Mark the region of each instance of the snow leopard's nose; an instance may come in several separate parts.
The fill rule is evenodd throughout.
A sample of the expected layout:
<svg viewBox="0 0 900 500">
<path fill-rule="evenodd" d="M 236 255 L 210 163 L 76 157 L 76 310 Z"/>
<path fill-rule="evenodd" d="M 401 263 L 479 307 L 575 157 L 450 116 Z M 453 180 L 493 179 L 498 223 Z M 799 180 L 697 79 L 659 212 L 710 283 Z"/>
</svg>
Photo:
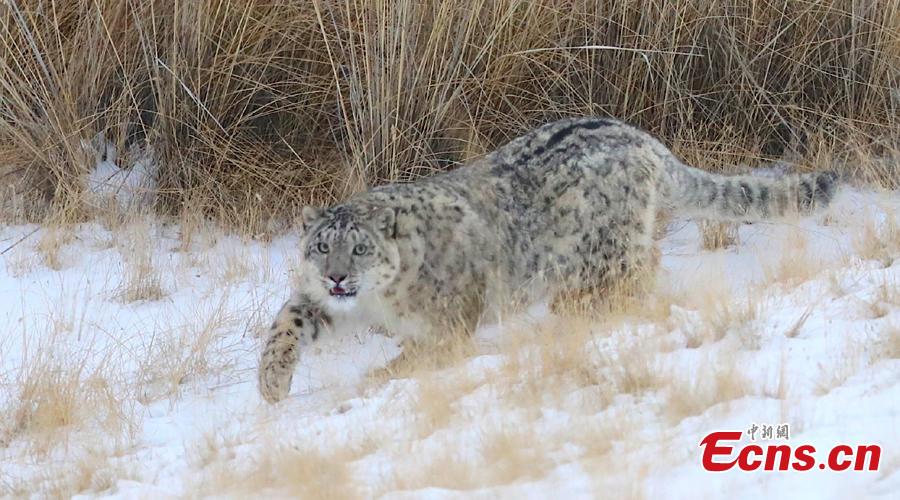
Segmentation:
<svg viewBox="0 0 900 500">
<path fill-rule="evenodd" d="M 335 285 L 339 285 L 341 282 L 347 278 L 347 274 L 330 274 L 328 277 Z"/>
</svg>

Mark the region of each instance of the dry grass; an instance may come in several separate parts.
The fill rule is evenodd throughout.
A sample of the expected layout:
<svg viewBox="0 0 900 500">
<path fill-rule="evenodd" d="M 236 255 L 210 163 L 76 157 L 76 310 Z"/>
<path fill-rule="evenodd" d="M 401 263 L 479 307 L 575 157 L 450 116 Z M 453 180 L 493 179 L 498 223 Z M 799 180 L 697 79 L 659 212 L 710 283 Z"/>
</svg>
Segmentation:
<svg viewBox="0 0 900 500">
<path fill-rule="evenodd" d="M 250 431 L 253 441 L 260 445 L 250 455 L 246 454 L 248 436 L 239 431 L 208 433 L 186 445 L 185 450 L 191 464 L 204 472 L 196 481 L 191 480 L 191 487 L 200 497 L 223 496 L 229 497 L 268 496 L 311 499 L 326 498 L 364 498 L 367 485 L 362 484 L 353 476 L 352 462 L 377 450 L 372 441 L 364 440 L 361 444 L 351 445 L 338 438 L 331 440 L 323 447 L 305 442 L 290 442 L 276 429 L 269 427 Z"/>
<path fill-rule="evenodd" d="M 534 480 L 542 478 L 554 465 L 547 452 L 547 446 L 542 439 L 538 438 L 528 429 L 506 428 L 500 425 L 497 429 L 489 430 L 486 434 L 481 452 L 486 464 L 490 464 L 492 469 L 491 473 L 496 484 L 509 484 L 523 480 Z"/>
<path fill-rule="evenodd" d="M 752 394 L 753 381 L 747 378 L 738 367 L 734 353 L 720 351 L 713 357 L 700 364 L 694 373 L 674 373 L 670 385 L 666 388 L 667 398 L 665 408 L 665 414 L 671 423 L 676 423 L 687 417 L 701 414 L 711 407 Z"/>
<path fill-rule="evenodd" d="M 158 300 L 168 294 L 162 285 L 162 277 L 154 261 L 154 256 L 156 252 L 156 238 L 152 235 L 153 227 L 147 221 L 136 221 L 124 226 L 120 232 L 120 238 L 117 245 L 123 264 L 122 282 L 115 294 L 116 299 L 126 303 L 145 300 L 149 301 Z"/>
<path fill-rule="evenodd" d="M 826 154 L 855 174 L 866 163 L 874 179 L 896 186 L 896 168 L 875 161 L 895 153 L 899 146 L 889 140 L 896 128 L 900 35 L 895 28 L 900 2 L 887 0 L 861 6 L 838 0 L 812 3 L 756 1 L 738 6 L 717 0 L 699 7 L 690 2 L 664 3 L 654 0 L 550 2 L 487 1 L 314 1 L 306 5 L 205 0 L 188 6 L 177 0 L 71 2 L 15 0 L 0 9 L 0 77 L 5 105 L 0 116 L 1 188 L 16 190 L 15 213 L 34 216 L 34 198 L 81 206 L 84 176 L 95 160 L 80 145 L 102 132 L 121 152 L 150 145 L 160 153 L 159 208 L 175 213 L 188 206 L 259 236 L 272 232 L 271 215 L 289 215 L 299 202 L 329 202 L 372 184 L 406 179 L 452 167 L 537 124 L 560 116 L 594 114 L 618 116 L 651 130 L 693 162 L 712 168 L 779 156 L 790 149 L 812 166 Z M 127 169 L 135 160 L 124 154 L 118 160 Z"/>
<path fill-rule="evenodd" d="M 735 361 L 735 352 L 717 354 L 691 372 L 673 373 L 658 361 L 665 340 L 645 331 L 604 331 L 604 324 L 579 318 L 556 318 L 541 327 L 524 326 L 509 332 L 500 350 L 505 360 L 498 370 L 487 373 L 480 384 L 461 383 L 465 388 L 455 387 L 456 376 L 416 376 L 416 383 L 426 382 L 427 396 L 417 404 L 416 415 L 429 415 L 430 446 L 435 446 L 425 460 L 396 459 L 394 476 L 377 491 L 414 491 L 431 486 L 459 491 L 514 485 L 544 478 L 556 467 L 574 459 L 583 467 L 605 462 L 604 470 L 615 470 L 616 442 L 637 446 L 634 432 L 641 429 L 641 421 L 653 422 L 659 419 L 674 424 L 690 416 L 699 415 L 713 407 L 754 393 L 754 387 Z M 496 403 L 505 413 L 493 413 L 499 408 L 469 408 L 464 417 L 459 403 L 475 386 L 496 395 Z M 548 433 L 540 430 L 557 410 L 569 415 L 571 425 Z M 471 446 L 444 440 L 462 428 L 470 430 L 474 424 L 478 437 Z M 565 448 L 575 446 L 579 451 L 574 457 L 559 461 Z M 633 479 L 642 475 L 640 471 L 618 471 Z M 628 483 L 639 498 L 637 482 Z M 492 424 L 503 414 L 499 427 Z"/>
<path fill-rule="evenodd" d="M 73 237 L 73 229 L 67 224 L 48 224 L 45 228 L 38 240 L 35 249 L 40 258 L 43 265 L 53 270 L 61 270 L 65 264 L 64 252 L 66 245 L 72 241 Z"/>
<path fill-rule="evenodd" d="M 144 344 L 135 382 L 138 401 L 146 404 L 161 398 L 178 396 L 184 384 L 210 374 L 226 375 L 229 363 L 234 361 L 224 354 L 225 347 L 222 343 L 223 332 L 228 328 L 244 324 L 236 319 L 242 311 L 235 312 L 233 317 L 226 309 L 228 298 L 225 294 L 213 307 L 205 311 L 199 310 L 189 317 L 178 317 L 163 326 L 142 337 Z"/>
<path fill-rule="evenodd" d="M 249 261 L 249 256 L 244 245 L 237 245 L 224 248 L 224 258 L 221 266 L 217 266 L 215 270 L 216 279 L 223 284 L 239 283 L 245 280 L 257 266 L 252 265 Z"/>
<path fill-rule="evenodd" d="M 818 257 L 810 249 L 807 235 L 801 230 L 792 232 L 785 238 L 777 254 L 777 259 L 773 262 L 768 263 L 764 270 L 764 278 L 763 282 L 765 285 L 782 284 L 788 286 L 795 286 L 810 280 L 828 269 L 829 265 L 822 258 Z"/>
<path fill-rule="evenodd" d="M 446 488 L 458 491 L 463 491 L 494 486 L 512 485 L 518 482 L 541 479 L 554 465 L 548 455 L 548 449 L 540 437 L 525 429 L 499 425 L 487 425 L 478 431 L 478 447 L 472 450 L 453 442 L 441 443 L 440 448 L 420 461 L 402 463 L 394 472 L 384 491 L 413 491 L 429 487 Z"/>
<path fill-rule="evenodd" d="M 814 305 L 807 308 L 792 324 L 789 328 L 785 331 L 784 336 L 788 338 L 793 338 L 797 337 L 800 331 L 809 318 L 813 311 L 815 307 Z"/>
<path fill-rule="evenodd" d="M 215 230 L 216 226 L 207 219 L 202 209 L 200 202 L 193 198 L 187 200 L 178 220 L 179 237 L 178 238 L 179 244 L 178 251 L 193 257 L 199 253 L 195 250 L 202 249 L 207 249 L 215 245 L 217 233 Z"/>
<path fill-rule="evenodd" d="M 240 497 L 263 495 L 274 495 L 307 499 L 361 498 L 360 487 L 353 481 L 347 465 L 348 457 L 340 454 L 330 454 L 314 449 L 300 449 L 295 446 L 274 446 L 264 448 L 265 452 L 251 461 L 249 466 L 228 461 L 216 462 L 204 481 L 199 486 L 197 492 L 200 496 L 221 495 Z"/>
<path fill-rule="evenodd" d="M 760 344 L 759 332 L 754 323 L 763 313 L 764 307 L 760 297 L 760 290 L 750 287 L 742 294 L 712 286 L 704 292 L 699 292 L 690 300 L 690 304 L 695 307 L 698 315 L 697 320 L 686 324 L 684 328 L 688 348 L 696 348 L 706 344 L 720 341 L 729 335 L 734 336 L 744 348 L 754 350 L 759 348 Z"/>
<path fill-rule="evenodd" d="M 222 244 L 213 251 L 207 253 L 206 258 L 199 258 L 196 252 L 187 253 L 188 257 L 193 260 L 192 264 L 202 269 L 204 273 L 213 278 L 218 287 L 226 288 L 243 283 L 262 283 L 271 282 L 275 272 L 269 261 L 269 254 L 265 252 L 255 252 L 252 241 L 242 238 L 238 240 L 230 237 L 222 240 Z"/>
<path fill-rule="evenodd" d="M 709 250 L 715 250 L 730 247 L 739 243 L 738 224 L 730 223 L 719 223 L 707 221 L 701 221 L 699 224 L 702 248 Z"/>
<path fill-rule="evenodd" d="M 650 336 L 640 337 L 644 342 L 642 346 L 628 337 L 638 338 L 638 334 L 627 328 L 617 333 L 617 337 L 611 338 L 612 326 L 576 318 L 558 318 L 545 324 L 515 329 L 501 347 L 505 357 L 501 370 L 491 381 L 503 402 L 513 408 L 540 413 L 539 408 L 564 406 L 566 396 L 574 391 L 582 395 L 577 405 L 579 411 L 594 412 L 606 407 L 617 395 L 628 394 L 639 396 L 655 389 L 664 381 L 657 376 L 655 358 L 661 342 Z"/>
<path fill-rule="evenodd" d="M 18 494 L 24 496 L 37 493 L 53 498 L 65 498 L 77 495 L 111 493 L 115 493 L 116 484 L 117 480 L 125 480 L 138 477 L 133 464 L 126 464 L 121 461 L 116 452 L 121 450 L 110 450 L 103 447 L 88 447 L 71 454 L 78 457 L 63 465 L 54 465 L 45 470 L 37 479 L 37 484 L 23 484 L 18 487 Z"/>
<path fill-rule="evenodd" d="M 849 338 L 839 353 L 835 353 L 833 359 L 823 361 L 818 379 L 815 388 L 816 395 L 822 396 L 843 385 L 847 380 L 856 375 L 869 363 L 865 355 L 868 347 L 861 341 Z"/>
<path fill-rule="evenodd" d="M 889 278 L 883 278 L 879 285 L 878 284 L 874 294 L 870 299 L 864 301 L 870 313 L 870 317 L 874 319 L 882 318 L 888 315 L 900 305 L 900 284 Z"/>
<path fill-rule="evenodd" d="M 201 469 L 208 467 L 222 461 L 230 460 L 234 458 L 234 453 L 233 448 L 240 443 L 240 439 L 238 435 L 234 434 L 226 434 L 216 431 L 205 433 L 197 439 L 189 443 L 185 443 L 185 454 L 187 462 L 194 468 Z"/>
<path fill-rule="evenodd" d="M 579 290 L 557 293 L 549 305 L 554 314 L 571 318 L 583 318 L 602 319 L 605 323 L 612 319 L 638 316 L 645 319 L 655 319 L 667 313 L 668 304 L 651 294 L 656 286 L 656 272 L 660 255 L 658 249 L 653 248 L 654 261 L 619 278 L 612 284 L 587 290 Z"/>
<path fill-rule="evenodd" d="M 877 260 L 885 267 L 890 266 L 900 253 L 900 220 L 896 214 L 889 210 L 885 210 L 883 219 L 870 214 L 863 227 L 861 233 L 855 241 L 855 252 L 861 258 L 867 260 Z"/>
<path fill-rule="evenodd" d="M 127 393 L 126 388 L 122 387 L 109 359 L 92 355 L 89 349 L 78 352 L 66 352 L 54 346 L 65 344 L 55 341 L 55 334 L 44 335 L 41 343 L 24 351 L 21 364 L 11 381 L 13 392 L 0 410 L 0 445 L 7 446 L 15 440 L 25 439 L 31 454 L 41 457 L 65 441 L 70 431 L 88 428 L 102 429 L 112 440 L 129 435 L 133 432 L 134 419 L 123 400 Z"/>
<path fill-rule="evenodd" d="M 401 378 L 408 378 L 439 371 L 459 364 L 474 353 L 474 347 L 470 333 L 463 329 L 450 327 L 435 338 L 425 338 L 418 342 L 404 342 L 402 353 L 385 367 L 372 372 L 369 377 L 371 383 L 378 385 L 390 379 Z"/>
<path fill-rule="evenodd" d="M 891 359 L 900 359 L 900 325 L 896 322 L 891 322 L 885 326 L 884 335 L 878 346 L 880 354 L 880 357 Z"/>
<path fill-rule="evenodd" d="M 28 274 L 37 269 L 41 262 L 41 257 L 30 249 L 21 247 L 13 249 L 4 256 L 3 260 L 7 274 L 12 277 L 16 278 L 20 278 Z"/>
<path fill-rule="evenodd" d="M 437 430 L 447 428 L 458 412 L 456 404 L 462 397 L 471 392 L 478 386 L 479 381 L 469 376 L 464 371 L 454 370 L 450 372 L 437 372 L 420 374 L 416 377 L 415 418 L 418 435 L 424 438 Z"/>
</svg>

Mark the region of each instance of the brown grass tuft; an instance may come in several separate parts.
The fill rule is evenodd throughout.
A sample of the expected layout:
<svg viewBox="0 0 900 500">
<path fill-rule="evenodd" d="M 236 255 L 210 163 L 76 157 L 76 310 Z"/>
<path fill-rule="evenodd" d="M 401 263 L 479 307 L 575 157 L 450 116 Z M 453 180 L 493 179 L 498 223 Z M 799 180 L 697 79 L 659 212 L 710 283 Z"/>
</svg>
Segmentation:
<svg viewBox="0 0 900 500">
<path fill-rule="evenodd" d="M 215 495 L 238 496 L 274 495 L 308 499 L 361 498 L 360 486 L 354 483 L 349 471 L 346 458 L 340 454 L 329 454 L 313 449 L 301 449 L 295 446 L 274 446 L 265 450 L 262 455 L 252 460 L 249 466 L 237 465 L 230 461 L 219 462 L 215 463 L 199 489 L 201 496 Z"/>
<path fill-rule="evenodd" d="M 414 377 L 418 375 L 431 373 L 453 366 L 457 366 L 465 359 L 471 356 L 475 352 L 471 334 L 463 329 L 451 327 L 433 338 L 425 338 L 417 342 L 403 342 L 402 353 L 383 368 L 375 370 L 368 375 L 371 383 L 379 385 L 390 379 Z"/>
<path fill-rule="evenodd" d="M 698 366 L 697 371 L 693 373 L 681 373 L 673 374 L 673 382 L 667 389 L 667 398 L 665 406 L 665 414 L 671 423 L 676 423 L 687 417 L 701 414 L 711 407 L 752 394 L 753 381 L 745 377 L 738 368 L 734 355 L 720 350 L 715 357 Z"/>
<path fill-rule="evenodd" d="M 80 494 L 112 494 L 116 492 L 116 484 L 117 480 L 134 479 L 139 477 L 133 464 L 125 465 L 115 454 L 116 450 L 109 450 L 102 447 L 93 448 L 89 447 L 78 453 L 76 458 L 69 463 L 61 466 L 52 466 L 40 476 L 40 492 L 54 498 L 61 498 L 70 497 Z M 34 489 L 33 483 L 29 488 Z"/>
<path fill-rule="evenodd" d="M 754 289 L 748 289 L 743 296 L 730 293 L 721 294 L 709 293 L 704 295 L 705 299 L 695 302 L 698 306 L 699 319 L 685 326 L 688 348 L 695 348 L 710 342 L 717 342 L 729 335 L 735 336 L 744 348 L 754 350 L 759 348 L 760 344 L 759 334 L 754 324 L 763 312 L 763 305 L 760 301 L 759 291 Z"/>
<path fill-rule="evenodd" d="M 122 283 L 115 293 L 115 297 L 123 302 L 127 303 L 144 300 L 158 300 L 167 294 L 162 285 L 161 276 L 153 260 L 154 253 L 156 249 L 154 239 L 151 234 L 153 227 L 147 222 L 134 222 L 121 230 L 122 238 L 119 242 L 118 247 L 124 269 Z"/>
<path fill-rule="evenodd" d="M 520 481 L 539 479 L 554 466 L 547 454 L 547 449 L 539 436 L 525 430 L 488 425 L 479 431 L 479 444 L 476 449 L 470 449 L 457 443 L 442 443 L 441 447 L 421 460 L 403 463 L 393 471 L 392 481 L 385 485 L 388 491 L 404 490 L 411 491 L 429 487 L 435 487 L 463 491 L 493 486 L 514 484 Z"/>
<path fill-rule="evenodd" d="M 820 366 L 820 372 L 815 389 L 815 395 L 822 396 L 841 386 L 850 378 L 857 374 L 868 364 L 863 355 L 868 347 L 858 340 L 848 339 L 840 353 L 836 353 L 830 363 L 823 362 Z"/>
<path fill-rule="evenodd" d="M 809 247 L 808 238 L 801 230 L 793 232 L 784 239 L 776 260 L 764 268 L 764 285 L 781 284 L 789 286 L 795 286 L 810 280 L 828 268 L 827 264 L 823 259 L 816 256 Z"/>
<path fill-rule="evenodd" d="M 900 219 L 891 211 L 885 211 L 884 218 L 880 220 L 874 216 L 870 214 L 866 221 L 861 233 L 855 241 L 855 249 L 858 256 L 866 260 L 877 260 L 885 267 L 889 267 L 900 254 Z"/>
<path fill-rule="evenodd" d="M 879 352 L 882 357 L 890 359 L 900 359 L 900 326 L 896 321 L 885 325 L 884 335 L 878 344 Z"/>
<path fill-rule="evenodd" d="M 730 247 L 739 243 L 738 224 L 732 223 L 719 223 L 708 221 L 701 221 L 699 224 L 702 248 L 706 250 L 715 250 Z"/>
<path fill-rule="evenodd" d="M 27 352 L 12 382 L 15 392 L 9 402 L 0 408 L 0 446 L 7 446 L 14 440 L 25 439 L 32 453 L 41 456 L 56 448 L 72 430 L 93 426 L 104 429 L 105 435 L 115 438 L 132 433 L 133 419 L 123 402 L 123 389 L 117 386 L 117 377 L 106 360 L 101 360 L 99 364 L 90 364 L 88 355 L 84 353 L 62 352 L 52 346 L 52 335 L 47 335 L 47 344 L 39 344 L 35 350 Z"/>
<path fill-rule="evenodd" d="M 186 317 L 177 319 L 165 329 L 155 330 L 144 339 L 144 349 L 139 363 L 136 386 L 137 398 L 141 403 L 146 404 L 161 398 L 179 395 L 184 384 L 203 376 L 214 373 L 221 375 L 228 373 L 226 369 L 233 360 L 221 355 L 224 348 L 220 343 L 226 326 L 232 326 L 239 323 L 225 314 L 228 297 L 223 295 L 222 300 L 209 311 L 198 313 L 197 317 Z"/>
<path fill-rule="evenodd" d="M 62 225 L 50 224 L 44 227 L 35 249 L 40 257 L 43 264 L 50 269 L 58 271 L 64 267 L 65 263 L 63 252 L 66 246 L 71 242 L 74 237 L 72 228 L 68 225 Z"/>
<path fill-rule="evenodd" d="M 900 285 L 895 280 L 885 277 L 876 288 L 874 296 L 865 302 L 868 307 L 871 318 L 876 319 L 882 318 L 890 314 L 900 306 Z"/>
</svg>

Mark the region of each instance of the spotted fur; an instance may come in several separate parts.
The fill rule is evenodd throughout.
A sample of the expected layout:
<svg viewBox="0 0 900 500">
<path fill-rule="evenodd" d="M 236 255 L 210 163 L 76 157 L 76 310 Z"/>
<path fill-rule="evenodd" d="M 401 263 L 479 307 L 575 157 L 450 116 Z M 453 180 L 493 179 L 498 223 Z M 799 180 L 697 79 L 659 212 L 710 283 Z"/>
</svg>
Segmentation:
<svg viewBox="0 0 900 500">
<path fill-rule="evenodd" d="M 441 334 L 452 326 L 472 330 L 485 310 L 536 293 L 560 293 L 606 286 L 647 265 L 653 254 L 652 236 L 658 210 L 666 208 L 709 219 L 749 221 L 807 211 L 828 204 L 835 192 L 836 176 L 827 172 L 774 178 L 716 175 L 684 165 L 665 146 L 644 131 L 609 118 L 579 118 L 550 123 L 525 134 L 466 167 L 411 183 L 380 186 L 327 209 L 304 209 L 301 283 L 276 318 L 260 362 L 260 389 L 267 402 L 278 401 L 287 395 L 299 345 L 317 339 L 330 323 L 332 331 L 374 324 L 407 338 Z"/>
</svg>

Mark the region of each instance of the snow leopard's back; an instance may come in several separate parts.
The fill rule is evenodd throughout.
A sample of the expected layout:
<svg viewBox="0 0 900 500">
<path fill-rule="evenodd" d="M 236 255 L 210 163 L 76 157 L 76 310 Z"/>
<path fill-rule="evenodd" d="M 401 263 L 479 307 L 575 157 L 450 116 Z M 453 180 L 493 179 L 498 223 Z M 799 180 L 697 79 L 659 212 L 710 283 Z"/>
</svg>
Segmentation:
<svg viewBox="0 0 900 500">
<path fill-rule="evenodd" d="M 664 145 L 643 130 L 609 118 L 576 118 L 549 123 L 515 139 L 471 165 L 413 183 L 385 186 L 360 195 L 357 202 L 399 207 L 399 226 L 410 239 L 422 239 L 412 246 L 423 250 L 414 257 L 422 279 L 435 276 L 454 294 L 470 279 L 518 289 L 540 277 L 557 288 L 586 288 L 602 285 L 646 263 L 649 259 L 657 210 L 668 207 L 712 219 L 748 220 L 785 215 L 793 211 L 805 211 L 828 203 L 834 193 L 835 176 L 828 174 L 810 174 L 777 179 L 741 176 L 730 177 L 712 174 L 683 165 Z M 463 283 L 459 286 L 447 286 L 446 281 Z"/>
</svg>

